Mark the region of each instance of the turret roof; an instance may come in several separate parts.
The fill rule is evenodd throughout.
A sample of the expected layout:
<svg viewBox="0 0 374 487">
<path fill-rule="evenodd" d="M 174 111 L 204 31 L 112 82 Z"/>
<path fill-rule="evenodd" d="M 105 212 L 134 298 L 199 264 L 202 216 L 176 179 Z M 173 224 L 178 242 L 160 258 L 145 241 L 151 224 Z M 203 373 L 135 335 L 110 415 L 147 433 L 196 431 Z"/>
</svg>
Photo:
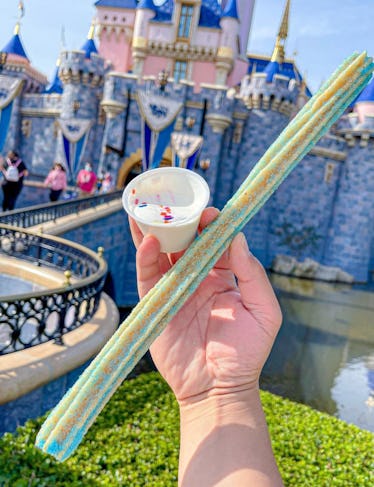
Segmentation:
<svg viewBox="0 0 374 487">
<path fill-rule="evenodd" d="M 95 44 L 95 43 L 93 39 L 87 39 L 86 41 L 81 48 L 81 50 L 85 52 L 85 56 L 86 58 L 90 58 L 92 53 L 98 54 L 98 51 Z"/>
<path fill-rule="evenodd" d="M 202 0 L 200 12 L 200 16 L 198 25 L 205 27 L 220 28 L 219 22 L 221 17 L 222 11 L 220 6 L 216 0 Z M 156 6 L 156 15 L 154 20 L 161 22 L 170 22 L 172 17 L 174 5 L 174 0 L 166 0 L 162 5 Z"/>
<path fill-rule="evenodd" d="M 366 102 L 374 102 L 374 76 L 371 81 L 365 88 L 358 97 L 355 103 Z"/>
<path fill-rule="evenodd" d="M 266 80 L 268 82 L 272 82 L 273 80 L 274 75 L 279 74 L 280 74 L 280 68 L 281 64 L 276 61 L 270 61 L 263 71 L 267 75 Z"/>
<path fill-rule="evenodd" d="M 267 79 L 271 76 L 271 81 L 275 74 L 283 75 L 291 79 L 295 79 L 297 82 L 301 83 L 303 79 L 302 75 L 298 70 L 293 60 L 285 60 L 282 64 L 276 63 L 278 66 L 274 66 L 275 62 L 271 62 L 268 56 L 249 55 L 249 53 L 248 58 L 249 65 L 248 68 L 248 74 L 256 73 L 264 73 L 268 74 Z M 306 93 L 310 98 L 312 94 L 307 86 L 306 89 Z"/>
<path fill-rule="evenodd" d="M 96 7 L 114 7 L 119 8 L 136 9 L 137 5 L 137 1 L 135 0 L 97 0 L 95 4 Z"/>
<path fill-rule="evenodd" d="M 229 17 L 237 19 L 239 19 L 236 0 L 228 0 L 224 8 L 222 13 L 222 17 Z"/>
<path fill-rule="evenodd" d="M 90 58 L 92 53 L 98 54 L 98 51 L 95 44 L 94 39 L 94 34 L 95 28 L 94 23 L 92 23 L 88 34 L 87 39 L 83 46 L 82 45 L 81 50 L 85 52 L 85 57 L 89 59 Z"/>
<path fill-rule="evenodd" d="M 138 3 L 134 0 L 98 0 L 95 4 L 96 7 L 111 7 L 132 9 L 141 8 L 148 8 L 155 11 L 156 15 L 153 20 L 160 22 L 171 22 L 174 5 L 174 0 L 166 0 L 162 5 L 155 5 L 153 0 L 142 0 Z M 217 0 L 202 0 L 200 12 L 199 26 L 215 28 L 220 28 L 220 23 L 221 16 L 238 18 L 238 14 L 236 0 L 229 0 L 227 3 L 223 12 Z"/>
<path fill-rule="evenodd" d="M 59 69 L 59 63 L 57 64 L 55 72 L 54 77 L 50 85 L 45 89 L 45 93 L 47 94 L 51 94 L 55 93 L 58 94 L 62 94 L 63 90 L 63 86 L 61 81 L 58 75 Z"/>
<path fill-rule="evenodd" d="M 140 0 L 137 5 L 137 9 L 147 9 L 151 10 L 156 11 L 157 9 L 154 3 L 153 4 L 153 0 Z"/>
<path fill-rule="evenodd" d="M 10 54 L 16 55 L 24 58 L 28 60 L 29 60 L 27 56 L 21 41 L 19 34 L 19 24 L 17 24 L 14 33 L 13 37 L 10 40 L 4 47 L 1 51 Z"/>
</svg>

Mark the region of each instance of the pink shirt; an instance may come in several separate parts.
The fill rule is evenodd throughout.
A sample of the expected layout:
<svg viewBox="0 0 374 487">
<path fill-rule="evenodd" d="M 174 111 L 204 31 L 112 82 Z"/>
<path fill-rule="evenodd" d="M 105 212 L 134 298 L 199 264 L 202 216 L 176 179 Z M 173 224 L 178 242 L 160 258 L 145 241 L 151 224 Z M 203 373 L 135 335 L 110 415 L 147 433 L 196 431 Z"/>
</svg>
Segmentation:
<svg viewBox="0 0 374 487">
<path fill-rule="evenodd" d="M 83 191 L 89 193 L 91 193 L 94 187 L 97 180 L 97 178 L 96 174 L 92 171 L 88 171 L 85 169 L 83 169 L 79 171 L 77 178 L 78 187 Z"/>
<path fill-rule="evenodd" d="M 67 185 L 67 182 L 66 175 L 65 171 L 58 169 L 54 169 L 49 172 L 49 173 L 44 183 L 53 190 L 62 190 L 66 189 Z"/>
</svg>

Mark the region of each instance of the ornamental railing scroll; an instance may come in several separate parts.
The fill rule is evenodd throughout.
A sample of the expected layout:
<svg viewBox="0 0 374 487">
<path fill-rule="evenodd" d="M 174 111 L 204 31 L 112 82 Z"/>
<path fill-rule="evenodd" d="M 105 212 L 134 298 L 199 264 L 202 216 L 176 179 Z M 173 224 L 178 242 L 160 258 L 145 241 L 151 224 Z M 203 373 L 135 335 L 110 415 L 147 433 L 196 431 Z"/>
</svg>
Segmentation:
<svg viewBox="0 0 374 487">
<path fill-rule="evenodd" d="M 24 349 L 52 340 L 59 344 L 63 344 L 63 336 L 87 322 L 95 313 L 98 307 L 107 272 L 107 265 L 102 256 L 80 245 L 60 238 L 36 234 L 26 230 L 5 225 L 0 225 L 0 255 L 23 260 L 45 268 L 61 271 L 61 287 L 24 294 L 4 296 L 0 296 L 0 355 L 6 354 Z M 63 279 L 65 271 L 70 271 L 72 278 L 63 284 Z"/>
<path fill-rule="evenodd" d="M 23 209 L 0 213 L 0 224 L 6 224 L 24 228 L 30 227 L 42 224 L 47 222 L 54 221 L 58 218 L 64 217 L 103 204 L 107 203 L 120 198 L 122 194 L 122 190 L 116 191 L 101 194 L 93 196 L 74 199 L 70 200 L 31 206 Z"/>
</svg>

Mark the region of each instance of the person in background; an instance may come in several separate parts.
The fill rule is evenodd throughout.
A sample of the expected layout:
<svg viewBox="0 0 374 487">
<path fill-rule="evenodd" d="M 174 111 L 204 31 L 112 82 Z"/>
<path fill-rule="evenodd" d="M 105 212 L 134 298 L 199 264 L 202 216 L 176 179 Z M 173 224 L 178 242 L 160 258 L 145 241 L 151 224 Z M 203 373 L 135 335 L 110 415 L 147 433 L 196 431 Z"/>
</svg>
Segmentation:
<svg viewBox="0 0 374 487">
<path fill-rule="evenodd" d="M 104 178 L 104 174 L 101 170 L 99 174 L 96 182 L 96 192 L 99 193 L 101 192 L 102 184 Z"/>
<path fill-rule="evenodd" d="M 283 483 L 274 457 L 265 417 L 261 404 L 259 390 L 259 379 L 262 368 L 269 354 L 282 321 L 281 310 L 265 271 L 261 264 L 250 252 L 244 235 L 240 232 L 203 281 L 151 346 L 151 353 L 156 366 L 175 394 L 180 410 L 180 432 L 179 487 L 282 487 Z M 131 232 L 137 251 L 136 262 L 138 291 L 141 298 L 147 294 L 182 254 L 160 254 L 160 244 L 152 234 L 144 237 L 134 220 L 130 219 Z M 200 232 L 220 213 L 212 207 L 203 211 L 199 227 Z"/>
<path fill-rule="evenodd" d="M 67 179 L 65 169 L 63 165 L 59 162 L 55 162 L 52 169 L 49 173 L 44 182 L 44 186 L 49 187 L 50 189 L 49 198 L 52 203 L 58 200 L 62 193 L 67 187 Z"/>
<path fill-rule="evenodd" d="M 106 172 L 102 181 L 101 188 L 101 193 L 105 193 L 109 192 L 114 188 L 114 184 L 113 179 L 110 173 L 108 172 Z"/>
<path fill-rule="evenodd" d="M 92 166 L 90 163 L 86 163 L 83 169 L 80 170 L 77 177 L 77 185 L 79 189 L 81 195 L 86 196 L 91 195 L 94 191 L 96 187 L 97 176 L 96 175 L 92 168 Z"/>
<path fill-rule="evenodd" d="M 23 188 L 23 180 L 28 174 L 26 166 L 16 151 L 9 151 L 6 160 L 0 157 L 0 170 L 2 171 L 4 178 L 2 185 L 3 195 L 3 200 L 2 207 L 3 211 L 12 210 L 15 208 L 16 201 Z"/>
</svg>

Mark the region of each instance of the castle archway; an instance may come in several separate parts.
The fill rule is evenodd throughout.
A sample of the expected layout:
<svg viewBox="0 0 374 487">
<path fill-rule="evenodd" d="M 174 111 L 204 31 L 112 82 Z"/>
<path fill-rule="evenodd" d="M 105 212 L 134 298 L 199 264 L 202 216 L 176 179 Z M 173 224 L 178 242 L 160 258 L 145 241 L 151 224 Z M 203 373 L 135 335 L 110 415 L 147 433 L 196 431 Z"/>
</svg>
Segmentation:
<svg viewBox="0 0 374 487">
<path fill-rule="evenodd" d="M 139 147 L 136 152 L 133 152 L 130 156 L 125 159 L 120 168 L 118 172 L 117 183 L 117 188 L 120 189 L 124 188 L 129 181 L 134 177 L 142 172 L 142 151 Z M 163 155 L 163 158 L 161 162 L 160 167 L 168 166 L 172 166 L 172 152 L 170 147 L 167 147 Z"/>
</svg>

